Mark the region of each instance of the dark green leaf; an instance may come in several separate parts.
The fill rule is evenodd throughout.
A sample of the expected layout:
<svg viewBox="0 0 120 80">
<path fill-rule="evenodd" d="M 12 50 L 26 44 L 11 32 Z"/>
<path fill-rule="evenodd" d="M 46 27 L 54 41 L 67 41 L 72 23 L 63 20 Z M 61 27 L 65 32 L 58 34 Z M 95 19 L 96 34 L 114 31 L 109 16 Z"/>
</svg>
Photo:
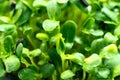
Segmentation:
<svg viewBox="0 0 120 80">
<path fill-rule="evenodd" d="M 50 58 L 55 65 L 55 66 L 59 68 L 60 67 L 62 66 L 62 63 L 60 55 L 58 55 L 56 49 L 54 48 L 50 48 L 48 52 L 48 54 Z"/>
<path fill-rule="evenodd" d="M 38 73 L 33 70 L 29 68 L 25 68 L 25 69 L 20 70 L 18 74 L 18 77 L 22 80 L 38 80 L 37 77 Z"/>
<path fill-rule="evenodd" d="M 20 67 L 20 62 L 18 58 L 16 57 L 18 56 L 12 55 L 8 57 L 4 60 L 5 67 L 7 72 L 17 71 Z"/>
<path fill-rule="evenodd" d="M 5 73 L 4 67 L 2 61 L 0 59 L 0 77 L 2 77 Z"/>
<path fill-rule="evenodd" d="M 92 29 L 95 21 L 96 20 L 92 17 L 88 17 L 84 23 L 83 24 L 83 32 L 85 33 L 89 33 L 89 30 Z"/>
<path fill-rule="evenodd" d="M 91 46 L 91 51 L 97 53 L 99 53 L 99 51 L 102 51 L 100 50 L 106 46 L 106 44 L 103 38 L 99 38 L 101 39 L 96 39 L 92 41 Z"/>
<path fill-rule="evenodd" d="M 21 59 L 22 56 L 23 46 L 21 42 L 17 47 L 16 49 L 16 53 L 17 57 Z"/>
<path fill-rule="evenodd" d="M 12 22 L 14 23 L 18 22 L 17 21 L 20 17 L 22 13 L 22 9 L 18 9 L 17 11 L 16 9 L 12 18 Z"/>
<path fill-rule="evenodd" d="M 65 42 L 70 43 L 72 43 L 74 40 L 76 32 L 77 25 L 74 21 L 70 20 L 69 20 L 67 21 L 63 24 L 63 25 L 61 29 L 61 32 L 64 39 L 65 37 Z"/>
<path fill-rule="evenodd" d="M 55 70 L 55 66 L 52 64 L 46 64 L 41 67 L 41 72 L 43 77 L 46 78 L 53 74 L 54 70 Z"/>
<path fill-rule="evenodd" d="M 6 36 L 4 39 L 4 45 L 3 43 L 5 51 L 8 53 L 13 52 L 14 44 L 13 46 L 14 42 L 13 44 L 13 40 L 12 36 L 8 35 L 10 36 Z"/>
<path fill-rule="evenodd" d="M 20 25 L 28 21 L 28 20 L 31 16 L 31 11 L 27 6 L 22 3 L 19 3 L 16 7 L 18 8 L 16 10 L 22 9 L 22 14 L 18 16 L 20 16 L 16 23 L 19 25 Z"/>
</svg>

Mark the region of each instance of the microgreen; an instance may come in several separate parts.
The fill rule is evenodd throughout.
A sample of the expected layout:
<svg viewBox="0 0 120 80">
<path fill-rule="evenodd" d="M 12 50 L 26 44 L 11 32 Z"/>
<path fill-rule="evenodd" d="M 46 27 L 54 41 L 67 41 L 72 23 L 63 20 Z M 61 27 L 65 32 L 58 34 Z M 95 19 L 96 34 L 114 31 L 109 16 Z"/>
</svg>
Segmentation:
<svg viewBox="0 0 120 80">
<path fill-rule="evenodd" d="M 14 80 L 72 80 L 119 80 L 120 78 L 120 20 L 120 0 L 13 0 L 0 0 L 0 58 L 0 80 L 5 80 L 4 77 L 8 80 L 7 74 L 14 78 Z"/>
</svg>

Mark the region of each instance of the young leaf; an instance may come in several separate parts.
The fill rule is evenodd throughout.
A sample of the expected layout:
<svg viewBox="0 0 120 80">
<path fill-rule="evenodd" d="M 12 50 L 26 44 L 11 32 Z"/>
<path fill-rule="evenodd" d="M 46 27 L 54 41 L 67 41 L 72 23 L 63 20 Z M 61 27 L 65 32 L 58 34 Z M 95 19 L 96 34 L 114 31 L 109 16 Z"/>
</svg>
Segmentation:
<svg viewBox="0 0 120 80">
<path fill-rule="evenodd" d="M 111 44 L 103 48 L 101 52 L 100 51 L 100 56 L 106 58 L 110 58 L 115 55 L 118 54 L 117 46 L 115 44 Z"/>
<path fill-rule="evenodd" d="M 11 24 L 0 24 L 0 32 L 3 32 L 7 34 L 13 33 L 16 29 L 16 26 Z"/>
<path fill-rule="evenodd" d="M 54 70 L 55 70 L 55 66 L 52 64 L 46 64 L 42 66 L 41 69 L 41 73 L 44 79 L 45 78 L 46 78 L 53 74 Z"/>
<path fill-rule="evenodd" d="M 79 53 L 75 52 L 77 53 L 69 54 L 67 54 L 66 57 L 66 59 L 68 59 L 80 65 L 83 65 L 85 57 L 83 54 Z"/>
<path fill-rule="evenodd" d="M 12 55 L 8 57 L 4 60 L 5 67 L 7 72 L 10 73 L 10 72 L 18 70 L 20 67 L 20 62 L 18 58 L 16 57 L 18 56 Z"/>
<path fill-rule="evenodd" d="M 47 11 L 48 15 L 51 20 L 58 20 L 60 17 L 61 10 L 58 5 L 56 1 L 55 0 L 51 0 L 51 2 L 50 0 L 47 6 Z"/>
<path fill-rule="evenodd" d="M 65 79 L 69 79 L 72 78 L 75 74 L 70 70 L 65 70 L 65 71 L 61 73 L 61 78 L 67 80 Z"/>
<path fill-rule="evenodd" d="M 115 42 L 119 39 L 115 36 L 111 34 L 113 33 L 107 32 L 104 37 L 104 39 L 106 42 L 107 43 L 117 43 Z"/>
<path fill-rule="evenodd" d="M 21 42 L 20 45 L 19 43 L 16 49 L 16 53 L 17 57 L 21 59 L 22 55 L 23 46 Z"/>
<path fill-rule="evenodd" d="M 45 31 L 52 31 L 57 27 L 59 26 L 59 21 L 55 21 L 47 19 L 43 22 L 43 27 Z"/>
<path fill-rule="evenodd" d="M 8 53 L 12 52 L 14 47 L 13 43 L 13 39 L 12 36 L 8 35 L 10 36 L 7 36 L 4 38 L 4 42 L 3 43 L 5 51 Z"/>
<path fill-rule="evenodd" d="M 101 64 L 102 60 L 99 55 L 95 54 L 92 54 L 91 56 L 85 59 L 84 58 L 83 70 L 84 70 L 90 73 L 93 72 L 94 72 L 95 68 L 99 65 Z"/>
<path fill-rule="evenodd" d="M 98 68 L 97 75 L 98 78 L 105 78 L 105 79 L 109 77 L 110 71 L 108 68 Z"/>
<path fill-rule="evenodd" d="M 74 21 L 70 20 L 69 20 L 67 21 L 63 24 L 63 25 L 61 29 L 61 32 L 64 39 L 65 37 L 65 42 L 70 43 L 72 43 L 74 40 L 76 31 L 77 25 Z"/>
<path fill-rule="evenodd" d="M 105 57 L 104 64 L 107 68 L 113 68 L 111 69 L 116 68 L 116 66 L 120 65 L 120 60 L 119 62 L 120 58 L 120 54 L 118 54 L 114 55 L 110 56 L 112 57 L 106 58 Z"/>
<path fill-rule="evenodd" d="M 2 61 L 0 59 L 0 77 L 2 77 L 5 73 L 4 67 Z"/>
<path fill-rule="evenodd" d="M 36 36 L 37 39 L 44 41 L 48 41 L 49 37 L 47 34 L 43 33 L 37 33 Z"/>
<path fill-rule="evenodd" d="M 18 74 L 18 77 L 22 80 L 37 80 L 37 77 L 38 73 L 33 70 L 29 68 L 23 68 L 25 69 L 21 69 Z"/>
<path fill-rule="evenodd" d="M 102 7 L 102 12 L 108 17 L 112 20 L 116 22 L 117 22 L 117 18 L 118 20 L 117 16 L 119 16 L 114 12 L 105 7 L 103 9 Z"/>
<path fill-rule="evenodd" d="M 41 51 L 40 49 L 35 49 L 31 51 L 30 52 L 30 56 L 35 57 L 39 55 L 40 55 Z"/>
</svg>

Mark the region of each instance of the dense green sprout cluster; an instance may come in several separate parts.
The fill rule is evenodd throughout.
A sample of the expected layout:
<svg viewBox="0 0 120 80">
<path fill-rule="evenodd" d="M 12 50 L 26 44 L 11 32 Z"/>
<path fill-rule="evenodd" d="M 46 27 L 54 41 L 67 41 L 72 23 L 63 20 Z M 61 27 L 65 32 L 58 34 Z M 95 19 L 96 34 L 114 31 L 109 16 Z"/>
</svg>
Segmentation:
<svg viewBox="0 0 120 80">
<path fill-rule="evenodd" d="M 120 70 L 120 0 L 0 0 L 0 76 L 1 80 L 5 80 L 5 78 L 10 78 L 13 80 L 120 80 Z M 7 77 L 8 74 L 12 77 Z"/>
</svg>

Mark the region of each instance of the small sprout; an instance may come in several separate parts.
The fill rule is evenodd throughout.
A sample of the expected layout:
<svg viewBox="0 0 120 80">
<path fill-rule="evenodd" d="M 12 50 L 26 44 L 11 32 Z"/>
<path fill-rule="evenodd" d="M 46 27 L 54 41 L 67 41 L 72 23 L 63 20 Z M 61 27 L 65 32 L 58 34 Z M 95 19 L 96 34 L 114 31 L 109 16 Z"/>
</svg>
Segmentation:
<svg viewBox="0 0 120 80">
<path fill-rule="evenodd" d="M 20 67 L 20 60 L 16 57 L 18 56 L 12 55 L 8 57 L 7 57 L 4 62 L 6 69 L 6 70 L 8 73 L 13 71 L 17 71 Z"/>
<path fill-rule="evenodd" d="M 37 33 L 36 36 L 37 39 L 44 41 L 48 41 L 49 38 L 47 34 L 43 33 Z"/>
<path fill-rule="evenodd" d="M 69 79 L 72 78 L 75 74 L 70 70 L 65 70 L 65 71 L 61 73 L 61 78 L 67 80 L 65 79 Z"/>
</svg>

